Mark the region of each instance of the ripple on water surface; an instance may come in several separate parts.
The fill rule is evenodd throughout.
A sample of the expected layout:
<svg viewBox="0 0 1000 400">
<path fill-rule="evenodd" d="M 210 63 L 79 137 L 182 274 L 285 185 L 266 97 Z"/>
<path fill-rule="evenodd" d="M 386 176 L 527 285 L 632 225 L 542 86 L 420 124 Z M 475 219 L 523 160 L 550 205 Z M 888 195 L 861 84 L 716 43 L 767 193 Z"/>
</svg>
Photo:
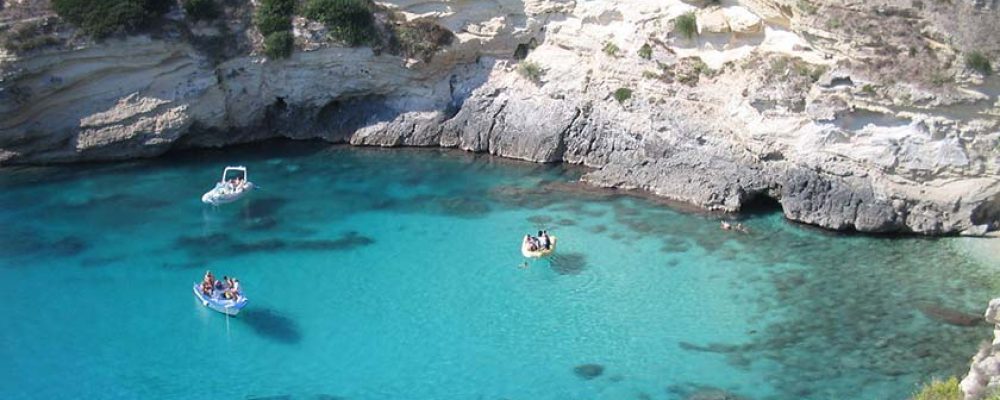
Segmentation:
<svg viewBox="0 0 1000 400">
<path fill-rule="evenodd" d="M 722 232 L 713 217 L 680 213 L 643 200 L 573 185 L 581 171 L 452 152 L 351 149 L 313 143 L 269 144 L 235 149 L 186 153 L 151 161 L 0 171 L 0 274 L 0 291 L 8 295 L 0 313 L 7 326 L 0 332 L 0 398 L 177 398 L 206 383 L 206 377 L 239 384 L 216 386 L 222 398 L 483 399 L 517 398 L 688 399 L 727 398 L 770 399 L 903 399 L 929 377 L 962 373 L 977 344 L 991 334 L 977 316 L 998 285 L 989 271 L 952 248 L 953 239 L 878 238 L 830 234 L 789 224 L 772 212 L 744 216 L 751 233 Z M 190 288 L 205 269 L 239 278 L 251 301 L 235 319 L 209 311 L 195 301 Z M 260 188 L 243 201 L 214 209 L 199 202 L 225 164 L 246 163 Z M 560 238 L 553 257 L 525 262 L 518 252 L 522 235 L 544 228 Z"/>
</svg>

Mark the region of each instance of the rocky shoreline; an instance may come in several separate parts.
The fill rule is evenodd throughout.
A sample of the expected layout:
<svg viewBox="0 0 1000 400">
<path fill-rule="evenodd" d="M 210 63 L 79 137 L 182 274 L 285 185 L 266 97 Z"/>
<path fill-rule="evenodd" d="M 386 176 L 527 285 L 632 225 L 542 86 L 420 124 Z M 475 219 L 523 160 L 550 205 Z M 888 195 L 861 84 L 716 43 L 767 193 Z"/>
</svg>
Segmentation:
<svg viewBox="0 0 1000 400">
<path fill-rule="evenodd" d="M 784 12 L 779 2 L 750 2 L 703 8 L 680 2 L 586 3 L 559 1 L 501 2 L 504 19 L 495 4 L 469 3 L 446 13 L 423 13 L 421 6 L 402 1 L 385 3 L 407 12 L 433 18 L 456 34 L 456 42 L 424 61 L 310 41 L 308 30 L 296 31 L 303 49 L 286 60 L 266 60 L 253 53 L 217 62 L 184 40 L 142 36 L 19 55 L 0 53 L 0 165 L 49 163 L 153 157 L 176 148 L 222 146 L 279 137 L 387 147 L 414 146 L 452 148 L 535 162 L 565 162 L 594 168 L 582 180 L 598 187 L 648 191 L 658 196 L 712 210 L 737 212 L 746 204 L 764 200 L 778 202 L 788 219 L 835 230 L 943 235 L 956 234 L 981 235 L 1000 227 L 1000 118 L 992 81 L 974 77 L 959 90 L 931 91 L 905 81 L 890 85 L 864 68 L 851 67 L 857 44 L 839 39 L 818 40 L 810 15 Z M 678 37 L 670 25 L 671 19 L 688 12 L 698 12 L 701 35 L 694 39 Z M 922 103 L 899 112 L 892 91 L 905 90 Z M 540 64 L 544 74 L 532 80 L 517 71 L 523 61 Z M 946 115 L 954 103 L 986 107 L 959 118 Z M 652 43 L 649 57 L 635 55 L 638 47 Z"/>
</svg>

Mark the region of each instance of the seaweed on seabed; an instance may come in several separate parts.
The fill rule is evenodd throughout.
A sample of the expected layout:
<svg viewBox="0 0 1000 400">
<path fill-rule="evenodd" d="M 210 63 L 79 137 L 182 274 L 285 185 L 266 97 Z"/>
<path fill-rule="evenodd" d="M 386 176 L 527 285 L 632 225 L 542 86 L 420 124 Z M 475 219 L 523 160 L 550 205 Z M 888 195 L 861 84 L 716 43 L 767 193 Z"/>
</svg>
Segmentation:
<svg viewBox="0 0 1000 400">
<path fill-rule="evenodd" d="M 586 258 L 584 254 L 580 253 L 570 252 L 568 253 L 557 253 L 552 255 L 550 259 L 550 266 L 553 271 L 561 275 L 576 275 L 581 273 L 587 266 Z"/>
<path fill-rule="evenodd" d="M 375 239 L 361 235 L 355 231 L 351 231 L 344 234 L 340 237 L 334 240 L 304 240 L 293 242 L 292 246 L 296 249 L 303 250 L 318 250 L 341 251 L 348 250 L 360 247 L 368 246 L 375 243 Z"/>
<path fill-rule="evenodd" d="M 603 366 L 599 364 L 582 364 L 574 367 L 573 371 L 576 375 L 582 379 L 589 380 L 593 379 L 603 374 L 604 370 Z"/>
<path fill-rule="evenodd" d="M 251 198 L 246 206 L 247 218 L 256 218 L 275 217 L 281 209 L 288 203 L 287 199 L 275 197 L 266 197 L 262 198 Z"/>
<path fill-rule="evenodd" d="M 480 200 L 467 197 L 451 197 L 438 200 L 438 205 L 445 215 L 467 218 L 476 218 L 486 216 L 491 210 L 489 204 Z"/>
</svg>

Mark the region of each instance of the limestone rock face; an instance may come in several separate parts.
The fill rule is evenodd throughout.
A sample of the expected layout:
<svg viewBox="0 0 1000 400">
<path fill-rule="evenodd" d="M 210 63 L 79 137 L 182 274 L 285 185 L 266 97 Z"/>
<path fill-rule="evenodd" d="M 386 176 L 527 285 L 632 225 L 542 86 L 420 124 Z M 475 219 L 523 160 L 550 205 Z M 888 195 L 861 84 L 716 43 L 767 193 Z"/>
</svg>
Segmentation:
<svg viewBox="0 0 1000 400">
<path fill-rule="evenodd" d="M 1000 298 L 990 300 L 984 317 L 986 321 L 995 325 L 993 343 L 981 347 L 979 351 L 973 358 L 969 373 L 959 382 L 966 400 L 978 400 L 1000 389 L 1000 318 Z"/>
<path fill-rule="evenodd" d="M 426 60 L 411 60 L 362 47 L 347 48 L 325 41 L 325 26 L 296 16 L 297 51 L 287 60 L 268 60 L 251 51 L 219 57 L 184 39 L 135 37 L 18 53 L 0 52 L 0 164 L 65 162 L 155 156 L 173 148 L 225 145 L 274 137 L 319 138 L 332 142 L 374 146 L 441 146 L 537 162 L 568 162 L 593 168 L 582 180 L 598 186 L 643 190 L 710 209 L 736 211 L 754 199 L 773 198 L 789 219 L 833 229 L 884 232 L 981 235 L 1000 228 L 1000 81 L 955 66 L 965 48 L 948 43 L 1000 43 L 1000 34 L 989 29 L 997 10 L 928 5 L 920 10 L 885 4 L 844 4 L 823 0 L 810 1 L 814 12 L 790 2 L 743 0 L 712 5 L 674 0 L 517 0 L 445 2 L 391 0 L 379 3 L 406 19 L 427 18 L 455 33 L 455 40 Z M 673 19 L 695 10 L 700 35 L 686 40 L 673 31 Z M 194 38 L 218 37 L 223 30 L 201 24 L 190 28 Z M 225 21 L 251 37 L 258 34 L 244 21 Z M 539 72 L 530 79 L 519 71 L 525 61 L 537 65 Z M 955 15 L 984 22 L 954 26 Z M 921 31 L 920 43 L 908 41 Z"/>
<path fill-rule="evenodd" d="M 725 10 L 720 8 L 712 8 L 700 11 L 696 14 L 698 31 L 700 34 L 715 33 L 726 33 L 731 31 Z"/>
<path fill-rule="evenodd" d="M 729 28 L 732 32 L 748 34 L 759 33 L 763 31 L 764 27 L 762 18 L 753 13 L 746 8 L 738 6 L 724 8 L 724 14 Z"/>
</svg>

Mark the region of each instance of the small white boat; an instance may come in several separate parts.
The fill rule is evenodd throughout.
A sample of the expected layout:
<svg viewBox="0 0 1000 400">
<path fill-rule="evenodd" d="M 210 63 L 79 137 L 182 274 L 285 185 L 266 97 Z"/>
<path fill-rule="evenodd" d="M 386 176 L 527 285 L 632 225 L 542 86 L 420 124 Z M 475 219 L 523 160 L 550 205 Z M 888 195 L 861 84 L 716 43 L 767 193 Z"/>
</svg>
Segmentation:
<svg viewBox="0 0 1000 400">
<path fill-rule="evenodd" d="M 225 299 L 222 295 L 222 291 L 213 289 L 211 296 L 206 296 L 201 289 L 201 284 L 195 282 L 193 289 L 196 296 L 202 304 L 202 305 L 219 312 L 233 316 L 237 315 L 246 305 L 249 300 L 244 296 L 239 294 L 236 300 Z"/>
<path fill-rule="evenodd" d="M 557 241 L 557 237 L 553 236 L 549 236 L 551 243 L 548 249 L 544 249 L 532 250 L 527 237 L 522 241 L 521 250 L 522 255 L 527 258 L 537 258 L 544 257 L 549 255 L 555 251 Z"/>
<path fill-rule="evenodd" d="M 248 175 L 246 167 L 242 166 L 229 166 L 224 169 L 221 181 L 217 183 L 213 189 L 205 193 L 202 197 L 202 201 L 206 204 L 217 205 L 229 203 L 239 200 L 254 188 L 254 184 L 248 180 Z M 233 172 L 233 178 L 227 178 Z"/>
</svg>

